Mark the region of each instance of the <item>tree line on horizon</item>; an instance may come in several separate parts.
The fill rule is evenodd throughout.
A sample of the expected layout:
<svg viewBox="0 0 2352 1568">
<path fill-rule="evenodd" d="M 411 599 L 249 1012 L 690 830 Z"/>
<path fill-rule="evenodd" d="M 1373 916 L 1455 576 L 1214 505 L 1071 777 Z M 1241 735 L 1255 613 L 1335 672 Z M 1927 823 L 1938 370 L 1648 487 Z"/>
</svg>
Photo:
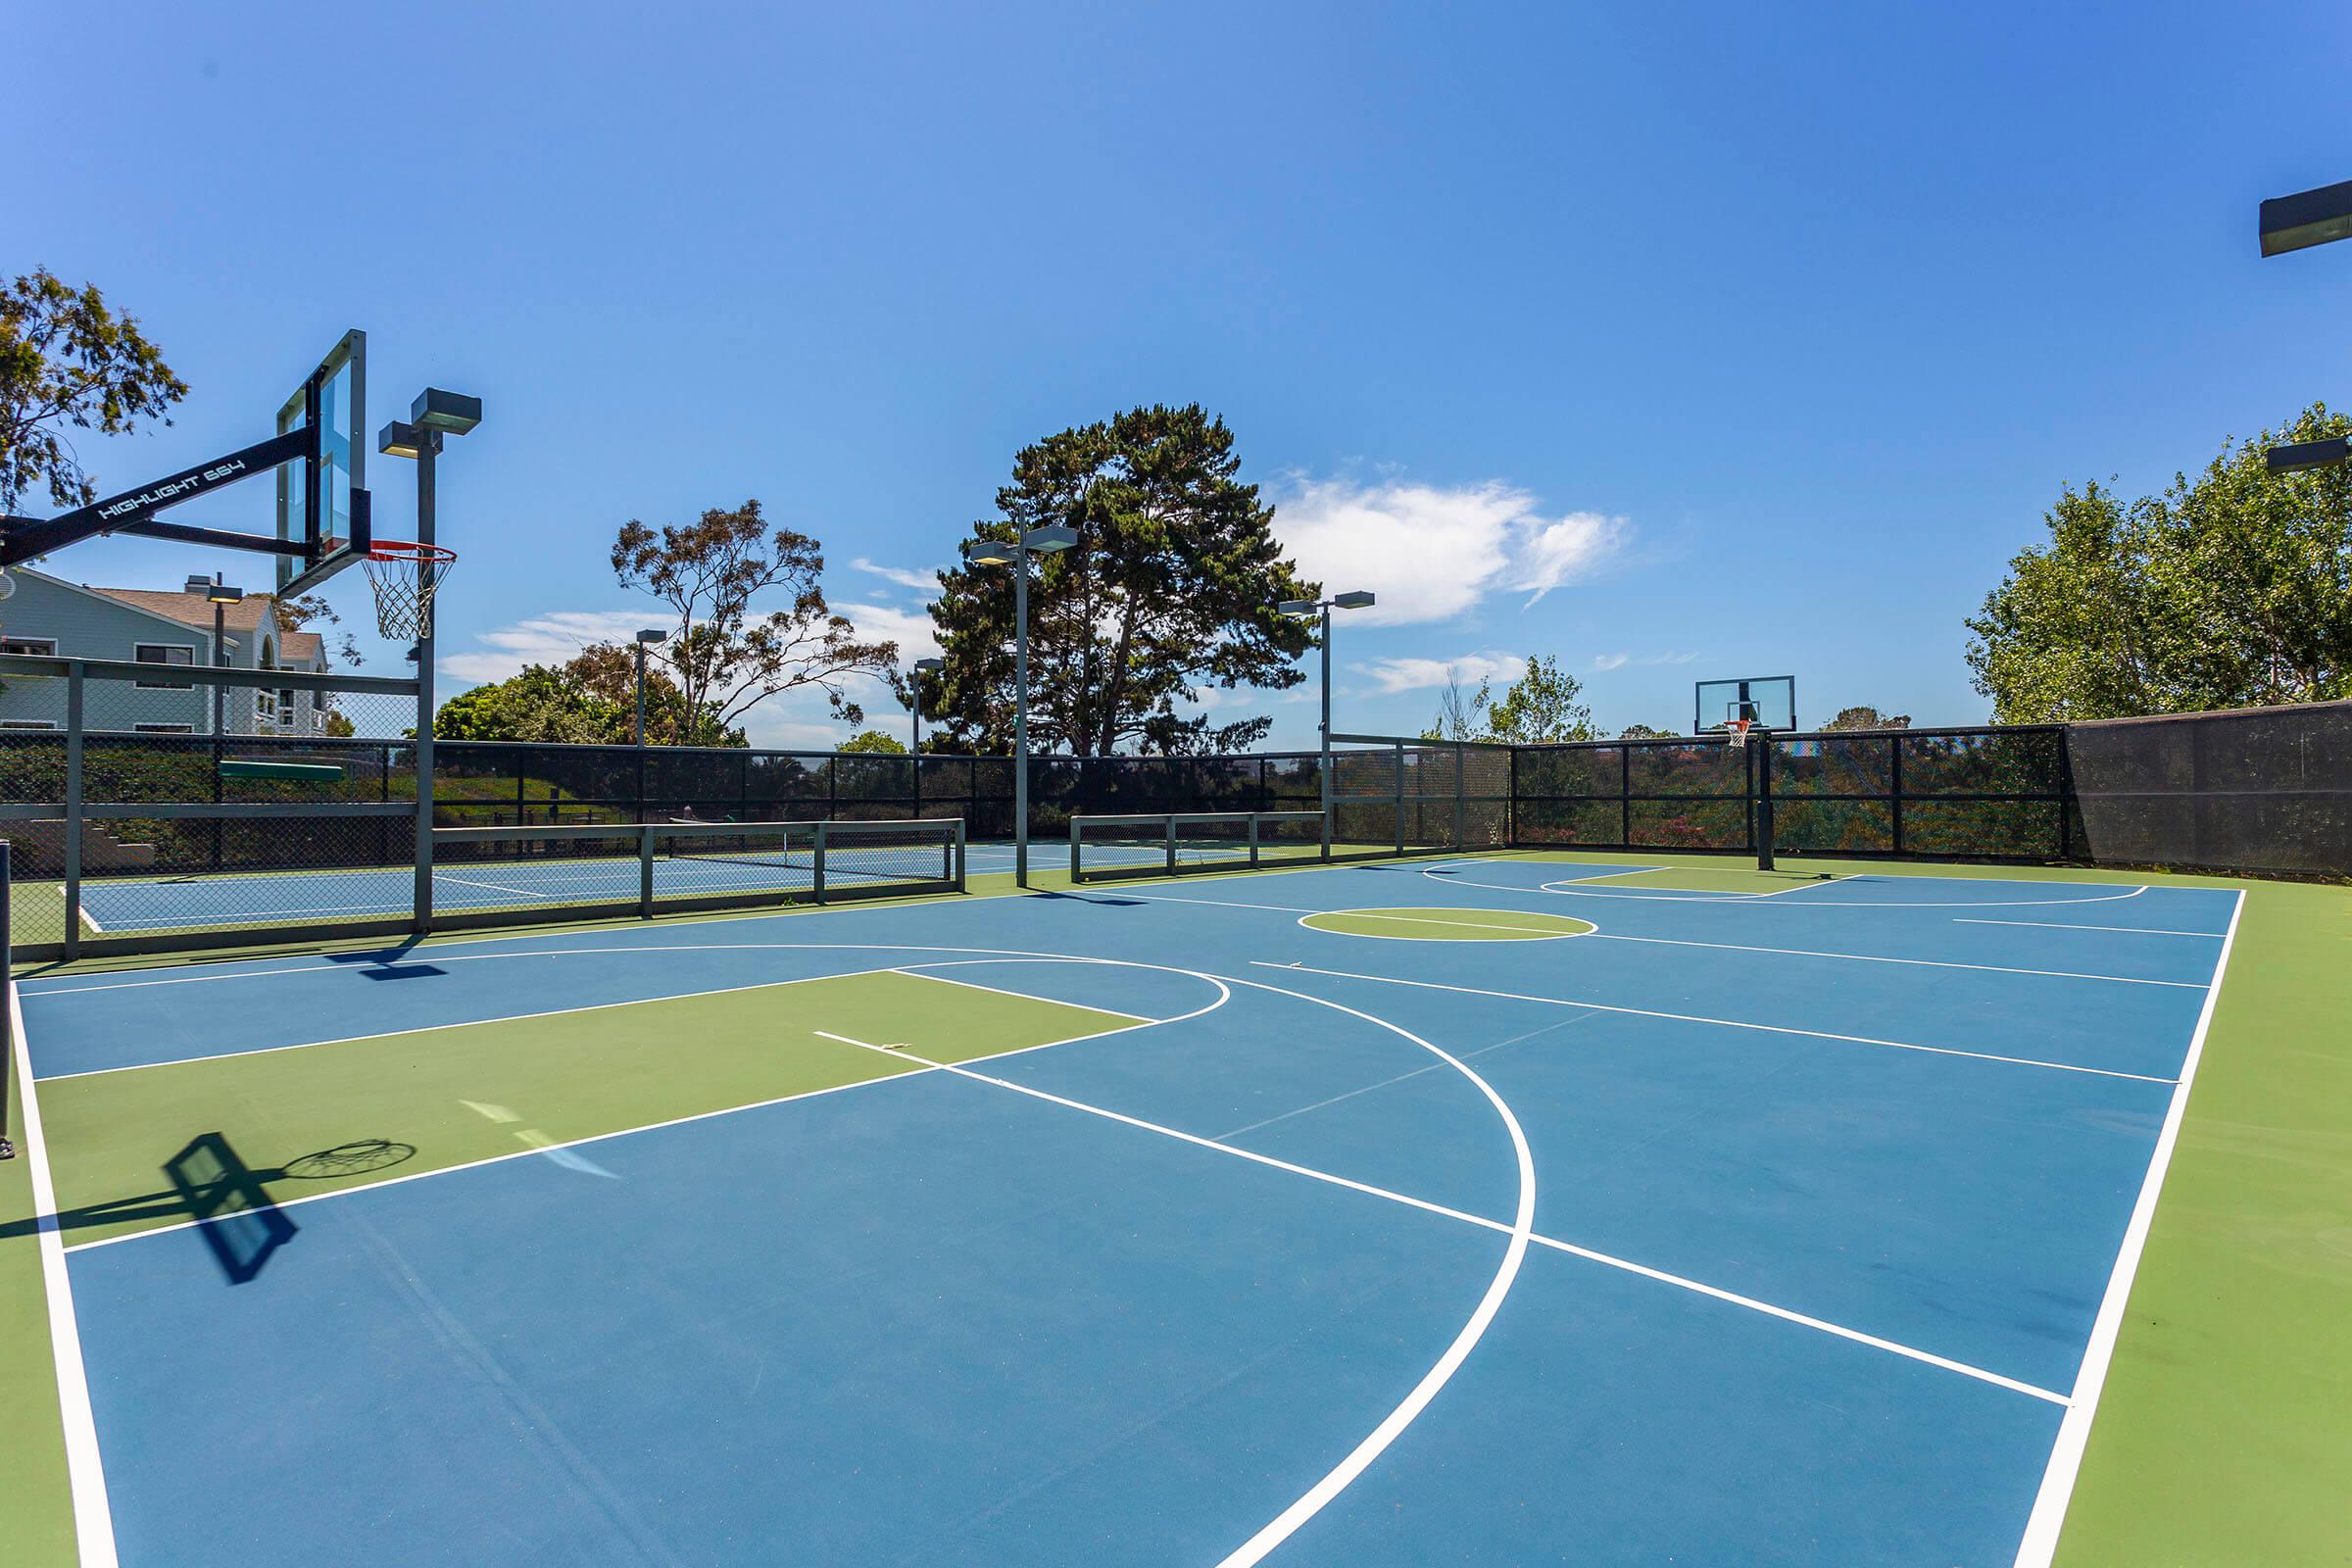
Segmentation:
<svg viewBox="0 0 2352 1568">
<path fill-rule="evenodd" d="M 2020 551 L 1965 626 L 1972 681 L 2007 724 L 2352 698 L 2352 466 L 2273 475 L 2264 448 L 2352 434 L 2352 419 L 2315 403 L 2276 432 L 2230 442 L 2199 472 L 2134 501 L 2098 482 L 2062 486 L 2040 541 Z M 1240 474 L 1234 432 L 1199 404 L 1136 407 L 1024 446 L 972 536 L 1004 543 L 1046 523 L 1074 527 L 1077 547 L 1032 562 L 1030 731 L 1036 749 L 1079 756 L 1234 752 L 1262 743 L 1269 715 L 1217 721 L 1199 702 L 1210 690 L 1281 691 L 1301 684 L 1314 628 L 1274 606 L 1319 595 L 1272 534 L 1273 509 Z M 648 653 L 646 739 L 653 744 L 745 746 L 747 717 L 765 701 L 794 692 L 821 694 L 836 719 L 862 726 L 861 682 L 879 683 L 934 723 L 925 750 L 966 754 L 1009 751 L 1012 709 L 1012 587 L 1009 570 L 965 564 L 943 572 L 931 614 L 946 668 L 912 686 L 892 641 L 866 638 L 824 598 L 822 545 L 746 501 L 677 524 L 623 523 L 608 556 L 617 583 L 662 605 L 671 635 Z M 37 489 L 62 508 L 97 494 L 68 436 L 73 428 L 114 436 L 159 420 L 188 392 L 133 318 L 112 312 L 94 285 L 74 289 L 40 268 L 0 287 L 0 512 Z M 625 743 L 635 723 L 635 653 L 625 645 L 596 644 L 569 661 L 464 691 L 440 707 L 434 732 L 442 737 Z M 1500 696 L 1448 683 L 1429 737 L 1535 741 L 1597 738 L 1577 679 L 1540 655 Z M 1824 729 L 1905 727 L 1908 717 L 1851 707 Z M 278 607 L 284 625 L 332 623 L 333 611 L 316 598 Z M 865 729 L 853 748 L 904 751 L 891 735 Z M 1633 724 L 1619 738 L 1675 734 Z"/>
</svg>

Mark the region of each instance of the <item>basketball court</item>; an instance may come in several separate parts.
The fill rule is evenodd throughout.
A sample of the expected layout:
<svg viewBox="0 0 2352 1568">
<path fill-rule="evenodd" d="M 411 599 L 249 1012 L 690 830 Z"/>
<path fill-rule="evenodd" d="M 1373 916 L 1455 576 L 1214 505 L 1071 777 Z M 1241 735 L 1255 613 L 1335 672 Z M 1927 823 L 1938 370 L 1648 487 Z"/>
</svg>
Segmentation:
<svg viewBox="0 0 2352 1568">
<path fill-rule="evenodd" d="M 248 1564 L 368 1549 L 421 1560 L 705 1561 L 773 1552 L 837 1562 L 2043 1561 L 2094 1410 L 2133 1268 L 2231 955 L 2241 890 L 2098 873 L 1743 870 L 1721 861 L 1517 854 L 1199 878 L 23 978 L 18 989 L 53 1320 L 77 1517 L 125 1563 Z"/>
</svg>

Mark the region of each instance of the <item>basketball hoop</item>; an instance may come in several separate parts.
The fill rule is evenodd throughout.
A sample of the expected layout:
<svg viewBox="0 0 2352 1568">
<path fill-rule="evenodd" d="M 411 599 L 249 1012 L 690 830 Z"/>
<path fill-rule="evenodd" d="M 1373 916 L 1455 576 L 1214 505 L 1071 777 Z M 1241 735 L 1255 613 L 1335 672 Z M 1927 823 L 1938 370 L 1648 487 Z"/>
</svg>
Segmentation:
<svg viewBox="0 0 2352 1568">
<path fill-rule="evenodd" d="M 1747 743 L 1750 733 L 1757 721 L 1751 718 L 1733 718 L 1726 721 L 1726 731 L 1730 745 L 1735 749 L 1743 749 Z"/>
<path fill-rule="evenodd" d="M 456 562 L 454 551 L 404 541 L 375 541 L 362 564 L 376 596 L 378 629 L 388 640 L 413 642 L 431 634 L 433 601 L 438 587 Z"/>
</svg>

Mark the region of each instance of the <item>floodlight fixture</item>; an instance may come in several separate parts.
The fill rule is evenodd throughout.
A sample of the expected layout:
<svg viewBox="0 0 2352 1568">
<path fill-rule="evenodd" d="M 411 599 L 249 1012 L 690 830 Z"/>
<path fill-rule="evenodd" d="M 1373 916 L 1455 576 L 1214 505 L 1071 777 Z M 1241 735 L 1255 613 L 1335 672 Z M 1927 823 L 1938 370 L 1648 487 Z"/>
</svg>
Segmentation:
<svg viewBox="0 0 2352 1568">
<path fill-rule="evenodd" d="M 476 427 L 481 420 L 482 409 L 480 398 L 427 386 L 413 402 L 410 422 L 420 428 L 435 430 L 451 435 L 463 435 Z"/>
<path fill-rule="evenodd" d="M 2269 473 L 2279 474 L 2304 471 L 2342 464 L 2352 459 L 2352 438 L 2337 437 L 2273 447 L 2266 450 L 2266 464 Z"/>
<path fill-rule="evenodd" d="M 938 658 L 927 658 L 915 660 L 913 667 L 916 671 L 924 673 L 939 673 L 945 670 L 945 660 Z"/>
<path fill-rule="evenodd" d="M 215 605 L 230 605 L 241 603 L 245 592 L 240 588 L 225 585 L 214 578 L 191 574 L 184 584 L 185 592 L 201 595 Z"/>
<path fill-rule="evenodd" d="M 1281 602 L 1278 607 L 1279 613 L 1291 615 L 1309 615 L 1315 613 L 1321 607 L 1320 602 L 1313 600 L 1293 600 Z"/>
<path fill-rule="evenodd" d="M 2267 257 L 2352 237 L 2352 180 L 2265 201 L 2260 204 L 2259 232 L 2261 254 Z"/>
<path fill-rule="evenodd" d="M 1017 548 L 1013 545 L 992 540 L 977 540 L 964 543 L 961 552 L 968 564 L 983 566 L 999 566 L 1011 564 L 1018 557 Z"/>
<path fill-rule="evenodd" d="M 640 629 L 635 635 L 635 640 L 638 644 L 653 645 L 665 642 L 668 634 L 664 629 Z"/>
<path fill-rule="evenodd" d="M 1337 595 L 1332 601 L 1334 606 L 1341 609 L 1349 610 L 1372 607 L 1376 602 L 1374 593 L 1367 591 L 1353 591 Z"/>
<path fill-rule="evenodd" d="M 417 427 L 408 421 L 392 420 L 382 426 L 378 435 L 378 452 L 385 455 L 414 459 L 422 456 L 426 443 L 424 435 Z"/>
<path fill-rule="evenodd" d="M 1057 553 L 1074 547 L 1078 541 L 1078 534 L 1075 528 L 1065 524 L 1048 524 L 1028 531 L 1021 536 L 1021 544 L 1032 553 L 1045 554 Z"/>
</svg>

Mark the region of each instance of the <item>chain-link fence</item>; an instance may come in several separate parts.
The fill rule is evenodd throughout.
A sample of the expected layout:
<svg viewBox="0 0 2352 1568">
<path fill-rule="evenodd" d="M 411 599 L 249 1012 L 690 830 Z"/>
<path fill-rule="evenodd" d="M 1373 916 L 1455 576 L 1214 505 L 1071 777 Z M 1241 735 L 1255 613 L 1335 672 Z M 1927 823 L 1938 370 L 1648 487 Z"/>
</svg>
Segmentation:
<svg viewBox="0 0 2352 1568">
<path fill-rule="evenodd" d="M 541 838 L 464 840 L 419 857 L 416 681 L 0 655 L 0 834 L 14 841 L 17 878 L 10 910 L 21 951 L 42 956 L 423 928 L 448 923 L 816 894 L 815 851 L 791 848 L 791 832 L 953 820 L 975 841 L 1013 836 L 1011 759 L 438 741 L 430 750 L 433 839 L 464 829 L 564 829 Z M 1758 737 L 1742 750 L 1712 736 L 1526 746 L 1335 735 L 1328 837 L 1334 858 L 1528 848 L 1755 852 L 1760 805 L 1771 802 L 1779 851 L 1863 857 L 2039 860 L 2352 876 L 2352 703 L 2093 723 Z M 1319 754 L 1292 752 L 1221 758 L 1032 758 L 1030 834 L 1066 838 L 1073 818 L 1319 812 L 1325 801 Z M 647 825 L 713 839 L 770 826 L 785 834 L 756 885 L 662 852 L 650 895 L 642 882 Z M 909 841 L 880 839 L 825 891 L 944 886 L 921 837 L 915 864 L 895 865 Z M 1233 858 L 1213 824 L 1200 848 Z M 1104 860 L 1128 852 L 1102 827 Z M 1286 858 L 1301 830 L 1284 824 Z"/>
<path fill-rule="evenodd" d="M 2058 725 L 1759 737 L 1740 748 L 1720 737 L 1669 738 L 1517 748 L 1512 762 L 1517 841 L 1523 845 L 1609 850 L 1649 849 L 1755 852 L 1761 803 L 1773 805 L 1775 848 L 1781 852 L 1912 858 L 2071 859 L 2080 848 L 2071 813 L 2064 729 Z"/>
<path fill-rule="evenodd" d="M 1335 734 L 1333 738 L 1332 818 L 1331 837 L 1335 856 L 1399 855 L 1432 850 L 1477 851 L 1508 848 L 1513 841 L 1512 748 L 1489 743 L 1415 740 L 1397 737 Z"/>
<path fill-rule="evenodd" d="M 398 929 L 412 911 L 403 890 L 415 858 L 416 682 L 345 675 L 6 655 L 0 669 L 0 827 L 16 845 L 16 938 L 21 950 L 61 954 L 193 945 L 262 933 L 298 934 L 322 926 Z"/>
</svg>

